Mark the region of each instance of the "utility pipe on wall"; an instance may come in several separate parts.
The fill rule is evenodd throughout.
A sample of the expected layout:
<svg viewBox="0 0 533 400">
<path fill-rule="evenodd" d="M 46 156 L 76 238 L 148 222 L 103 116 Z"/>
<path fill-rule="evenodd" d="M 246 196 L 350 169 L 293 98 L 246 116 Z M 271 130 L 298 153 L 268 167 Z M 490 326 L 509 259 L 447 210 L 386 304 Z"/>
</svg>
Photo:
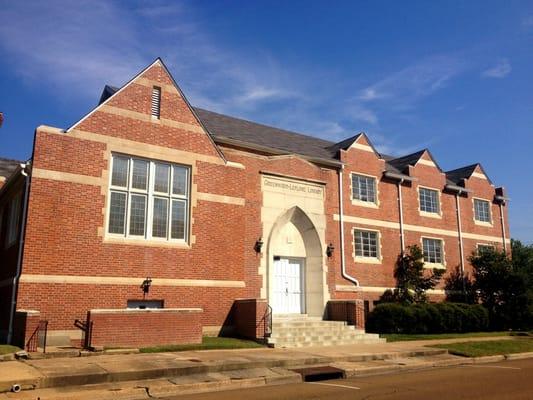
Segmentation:
<svg viewBox="0 0 533 400">
<path fill-rule="evenodd" d="M 393 180 L 397 182 L 398 196 L 399 221 L 400 227 L 400 235 L 401 253 L 403 257 L 405 250 L 404 223 L 403 214 L 403 206 L 402 191 L 401 189 L 402 185 L 405 181 L 410 182 L 417 180 L 417 179 L 408 175 L 403 174 L 390 171 L 385 171 L 383 175 L 387 178 Z"/>
<path fill-rule="evenodd" d="M 507 252 L 506 239 L 505 225 L 504 216 L 503 207 L 505 204 L 505 202 L 502 202 L 499 204 L 501 221 L 502 228 L 503 248 L 505 253 Z"/>
<path fill-rule="evenodd" d="M 456 212 L 458 228 L 459 247 L 460 251 L 460 263 L 461 273 L 463 277 L 464 275 L 464 251 L 462 235 L 462 229 L 461 218 L 460 205 L 459 196 L 461 193 L 461 191 L 457 191 L 455 195 L 456 205 Z"/>
<path fill-rule="evenodd" d="M 506 235 L 505 222 L 504 212 L 503 208 L 506 204 L 509 199 L 509 198 L 505 197 L 503 188 L 497 188 L 496 191 L 495 201 L 499 204 L 500 212 L 500 216 L 502 232 L 503 245 L 503 249 L 506 254 L 507 251 Z"/>
<path fill-rule="evenodd" d="M 344 238 L 343 205 L 343 166 L 339 171 L 339 214 L 340 232 L 340 236 L 341 244 L 340 242 L 341 262 L 341 271 L 343 278 L 351 282 L 358 287 L 360 282 L 355 278 L 351 276 L 346 272 L 345 257 Z"/>
<path fill-rule="evenodd" d="M 403 216 L 403 208 L 402 193 L 402 189 L 401 189 L 404 179 L 400 179 L 397 183 L 398 193 L 398 202 L 399 212 L 400 232 L 401 254 L 403 257 L 405 250 L 405 246 Z"/>
<path fill-rule="evenodd" d="M 19 235 L 19 246 L 18 250 L 16 274 L 13 278 L 12 294 L 11 302 L 10 317 L 9 321 L 7 343 L 11 343 L 13 338 L 13 332 L 14 318 L 16 310 L 16 301 L 18 285 L 21 273 L 22 265 L 22 259 L 25 233 L 27 210 L 29 193 L 30 179 L 29 174 L 25 171 L 26 167 L 26 164 L 20 164 L 21 169 L 21 173 L 25 178 L 25 184 L 23 204 L 21 219 L 21 225 Z"/>
</svg>

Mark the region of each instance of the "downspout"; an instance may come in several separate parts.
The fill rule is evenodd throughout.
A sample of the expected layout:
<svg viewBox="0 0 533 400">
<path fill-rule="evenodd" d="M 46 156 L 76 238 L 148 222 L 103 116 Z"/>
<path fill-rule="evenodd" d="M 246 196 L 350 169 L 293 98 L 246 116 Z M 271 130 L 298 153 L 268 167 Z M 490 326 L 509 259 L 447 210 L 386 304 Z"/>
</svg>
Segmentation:
<svg viewBox="0 0 533 400">
<path fill-rule="evenodd" d="M 403 183 L 404 179 L 397 180 L 398 196 L 399 218 L 400 226 L 400 234 L 401 250 L 401 254 L 403 257 L 405 250 L 404 230 L 403 217 L 403 209 L 402 192 L 401 187 Z"/>
<path fill-rule="evenodd" d="M 16 275 L 13 278 L 13 285 L 12 294 L 10 315 L 8 331 L 7 343 L 11 343 L 13 338 L 13 331 L 14 319 L 16 310 L 18 285 L 20 278 L 22 266 L 22 259 L 24 243 L 26 223 L 27 210 L 29 199 L 29 193 L 30 179 L 29 175 L 25 170 L 27 166 L 26 164 L 21 164 L 21 173 L 25 178 L 24 198 L 21 219 L 21 223 L 17 261 Z"/>
<path fill-rule="evenodd" d="M 509 198 L 505 197 L 502 192 L 502 194 L 497 194 L 495 197 L 495 201 L 498 202 L 500 210 L 500 216 L 502 232 L 503 246 L 504 253 L 507 253 L 507 246 L 506 242 L 507 240 L 506 236 L 505 223 L 504 211 L 503 208 L 506 204 L 509 199 Z M 499 191 L 503 192 L 503 188 L 499 188 L 498 187 L 497 192 Z"/>
<path fill-rule="evenodd" d="M 460 251 L 460 260 L 461 274 L 464 278 L 464 251 L 462 235 L 462 230 L 461 217 L 460 206 L 459 195 L 462 193 L 459 191 L 455 193 L 456 205 L 456 212 L 458 228 L 459 247 Z M 464 285 L 464 280 L 463 282 L 463 287 Z"/>
<path fill-rule="evenodd" d="M 359 285 L 359 281 L 355 278 L 349 275 L 346 271 L 345 258 L 344 237 L 343 206 L 343 165 L 339 171 L 339 214 L 340 232 L 340 236 L 341 244 L 340 242 L 341 262 L 341 269 L 342 277 L 347 280 L 353 283 L 357 288 Z"/>
<path fill-rule="evenodd" d="M 504 253 L 507 253 L 506 239 L 505 224 L 503 208 L 504 204 L 505 206 L 505 201 L 499 203 L 501 221 L 502 231 L 503 245 Z"/>
</svg>

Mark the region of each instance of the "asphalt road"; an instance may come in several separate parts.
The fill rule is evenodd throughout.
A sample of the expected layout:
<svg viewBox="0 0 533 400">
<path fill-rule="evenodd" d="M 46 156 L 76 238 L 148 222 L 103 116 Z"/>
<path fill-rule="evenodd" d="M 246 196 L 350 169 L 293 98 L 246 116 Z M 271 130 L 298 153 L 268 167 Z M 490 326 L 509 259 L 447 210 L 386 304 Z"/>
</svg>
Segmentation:
<svg viewBox="0 0 533 400">
<path fill-rule="evenodd" d="M 371 400 L 446 400 L 475 399 L 492 400 L 533 400 L 533 360 L 524 360 L 485 364 L 474 366 L 460 366 L 370 377 L 334 380 L 277 386 L 269 386 L 233 391 L 219 392 L 173 397 L 167 399 L 186 400 L 264 400 L 315 399 L 356 400 L 360 399 Z"/>
</svg>

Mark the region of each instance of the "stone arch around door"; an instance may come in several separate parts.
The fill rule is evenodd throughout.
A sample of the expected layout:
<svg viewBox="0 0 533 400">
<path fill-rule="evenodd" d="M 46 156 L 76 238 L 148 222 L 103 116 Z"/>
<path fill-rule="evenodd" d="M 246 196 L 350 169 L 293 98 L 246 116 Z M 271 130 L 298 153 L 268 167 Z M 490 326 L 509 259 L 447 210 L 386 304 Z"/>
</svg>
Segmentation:
<svg viewBox="0 0 533 400">
<path fill-rule="evenodd" d="M 302 262 L 302 303 L 301 312 L 313 316 L 323 317 L 325 303 L 324 294 L 325 290 L 324 253 L 319 233 L 308 215 L 298 206 L 294 206 L 280 215 L 274 224 L 269 235 L 267 245 L 267 290 L 270 304 L 273 300 L 276 287 L 279 291 L 279 283 L 275 282 L 274 269 L 280 266 L 275 266 L 275 262 L 289 260 L 293 263 Z"/>
</svg>

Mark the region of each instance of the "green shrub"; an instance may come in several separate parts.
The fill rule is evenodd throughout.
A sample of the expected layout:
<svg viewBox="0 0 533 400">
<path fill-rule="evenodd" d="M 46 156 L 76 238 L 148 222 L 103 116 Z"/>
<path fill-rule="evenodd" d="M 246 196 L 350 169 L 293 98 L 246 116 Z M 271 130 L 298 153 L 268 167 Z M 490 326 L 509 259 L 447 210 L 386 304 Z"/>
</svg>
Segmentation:
<svg viewBox="0 0 533 400">
<path fill-rule="evenodd" d="M 483 331 L 487 330 L 489 323 L 488 312 L 483 306 L 458 303 L 446 303 L 405 305 L 394 303 L 385 303 L 377 306 L 369 313 L 366 325 L 367 331 L 378 333 L 406 333 L 417 334 L 440 333 L 455 333 Z"/>
</svg>

